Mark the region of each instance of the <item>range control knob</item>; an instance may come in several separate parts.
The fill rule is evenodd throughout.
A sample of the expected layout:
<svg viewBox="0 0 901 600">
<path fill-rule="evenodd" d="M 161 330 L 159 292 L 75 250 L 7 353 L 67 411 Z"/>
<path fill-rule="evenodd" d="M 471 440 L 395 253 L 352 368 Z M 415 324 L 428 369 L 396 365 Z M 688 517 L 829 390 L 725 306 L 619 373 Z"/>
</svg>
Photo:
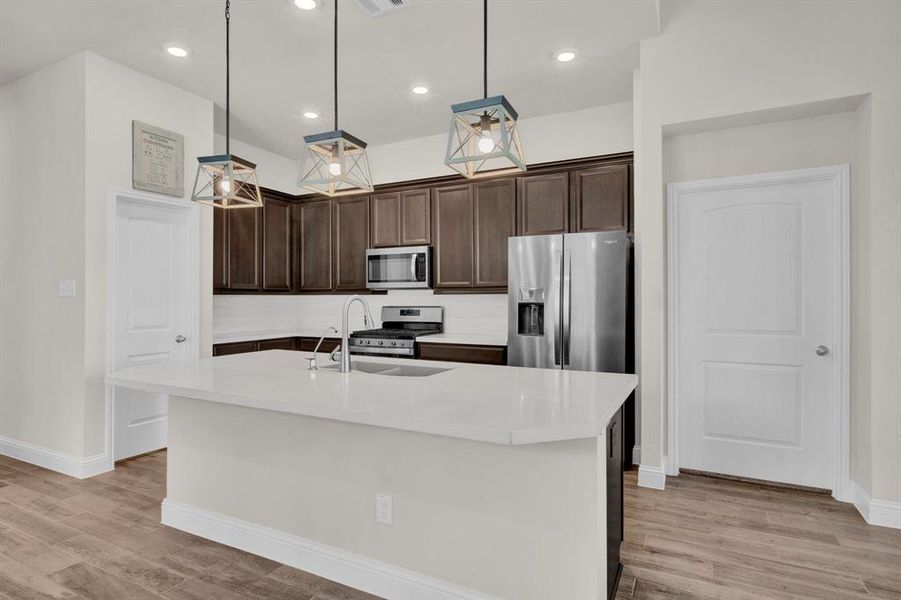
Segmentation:
<svg viewBox="0 0 901 600">
<path fill-rule="evenodd" d="M 382 340 L 378 340 L 378 345 L 384 345 L 384 341 Z"/>
</svg>

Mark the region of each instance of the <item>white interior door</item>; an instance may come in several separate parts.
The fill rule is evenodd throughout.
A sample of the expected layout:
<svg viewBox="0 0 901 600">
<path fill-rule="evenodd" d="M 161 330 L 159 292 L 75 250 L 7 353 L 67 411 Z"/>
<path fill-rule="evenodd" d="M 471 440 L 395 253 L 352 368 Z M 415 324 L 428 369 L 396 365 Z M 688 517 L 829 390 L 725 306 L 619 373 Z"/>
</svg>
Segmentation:
<svg viewBox="0 0 901 600">
<path fill-rule="evenodd" d="M 674 391 L 678 408 L 675 423 L 678 446 L 678 467 L 832 489 L 834 485 L 838 361 L 834 360 L 835 318 L 840 301 L 836 264 L 841 242 L 836 225 L 842 194 L 833 177 L 816 177 L 805 171 L 724 180 L 676 184 L 670 190 L 672 217 L 674 324 Z"/>
<path fill-rule="evenodd" d="M 115 275 L 114 303 L 115 317 L 114 370 L 132 365 L 187 358 L 193 345 L 188 329 L 191 304 L 189 293 L 189 259 L 188 210 L 163 203 L 146 203 L 120 198 L 116 204 Z M 114 430 L 113 435 L 114 459 L 119 460 L 166 446 L 168 400 L 166 395 L 121 388 L 115 388 L 113 399 Z"/>
</svg>

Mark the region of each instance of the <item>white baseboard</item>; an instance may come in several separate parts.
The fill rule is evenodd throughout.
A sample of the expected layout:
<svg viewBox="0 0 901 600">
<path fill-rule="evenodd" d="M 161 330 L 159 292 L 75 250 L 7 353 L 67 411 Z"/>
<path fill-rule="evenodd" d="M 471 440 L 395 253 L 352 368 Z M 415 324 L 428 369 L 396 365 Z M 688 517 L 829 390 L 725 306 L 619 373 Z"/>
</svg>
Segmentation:
<svg viewBox="0 0 901 600">
<path fill-rule="evenodd" d="M 640 465 L 638 472 L 638 486 L 648 488 L 661 490 L 665 490 L 666 476 L 664 469 L 660 467 L 655 467 L 644 465 Z"/>
<path fill-rule="evenodd" d="M 641 461 L 641 449 L 640 445 L 634 445 L 632 451 L 632 465 L 640 465 Z"/>
<path fill-rule="evenodd" d="M 859 483 L 852 483 L 854 489 L 853 500 L 854 505 L 868 524 L 892 528 L 901 529 L 901 502 L 888 501 L 877 499 L 872 499 L 867 491 Z"/>
<path fill-rule="evenodd" d="M 0 454 L 70 476 L 80 479 L 89 478 L 112 469 L 108 455 L 104 454 L 83 458 L 6 437 L 0 435 Z"/>
<path fill-rule="evenodd" d="M 500 600 L 499 598 L 379 561 L 368 558 L 297 536 L 232 517 L 167 499 L 162 503 L 162 524 L 294 567 L 375 595 L 396 600 Z"/>
</svg>

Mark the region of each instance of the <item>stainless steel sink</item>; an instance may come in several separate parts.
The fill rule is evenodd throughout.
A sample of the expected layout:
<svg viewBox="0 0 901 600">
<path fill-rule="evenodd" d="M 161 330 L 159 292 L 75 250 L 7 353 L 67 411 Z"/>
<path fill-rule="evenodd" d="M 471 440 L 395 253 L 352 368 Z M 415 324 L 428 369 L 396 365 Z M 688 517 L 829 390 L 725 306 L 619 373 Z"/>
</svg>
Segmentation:
<svg viewBox="0 0 901 600">
<path fill-rule="evenodd" d="M 354 361 L 351 370 L 365 373 L 383 375 L 405 377 L 424 377 L 433 375 L 450 370 L 449 368 L 444 368 L 413 365 L 370 362 Z M 339 365 L 331 365 L 323 368 L 323 370 L 331 370 L 335 371 L 339 370 Z"/>
</svg>

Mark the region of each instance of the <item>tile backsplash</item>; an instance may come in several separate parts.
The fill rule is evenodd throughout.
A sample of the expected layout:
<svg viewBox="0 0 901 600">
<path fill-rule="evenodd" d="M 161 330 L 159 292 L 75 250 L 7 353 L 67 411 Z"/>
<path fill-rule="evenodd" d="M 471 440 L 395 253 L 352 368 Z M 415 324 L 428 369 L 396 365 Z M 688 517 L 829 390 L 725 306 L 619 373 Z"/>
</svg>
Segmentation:
<svg viewBox="0 0 901 600">
<path fill-rule="evenodd" d="M 348 295 L 215 295 L 213 303 L 213 336 L 263 331 L 320 332 L 330 325 L 340 330 L 342 308 Z M 450 294 L 434 295 L 431 290 L 403 291 L 391 291 L 384 295 L 366 295 L 374 317 L 379 322 L 381 307 L 387 305 L 438 305 L 445 307 L 445 333 L 452 334 L 507 335 L 507 296 L 503 294 Z M 363 329 L 362 311 L 360 306 L 352 306 L 350 318 L 350 330 Z"/>
</svg>

